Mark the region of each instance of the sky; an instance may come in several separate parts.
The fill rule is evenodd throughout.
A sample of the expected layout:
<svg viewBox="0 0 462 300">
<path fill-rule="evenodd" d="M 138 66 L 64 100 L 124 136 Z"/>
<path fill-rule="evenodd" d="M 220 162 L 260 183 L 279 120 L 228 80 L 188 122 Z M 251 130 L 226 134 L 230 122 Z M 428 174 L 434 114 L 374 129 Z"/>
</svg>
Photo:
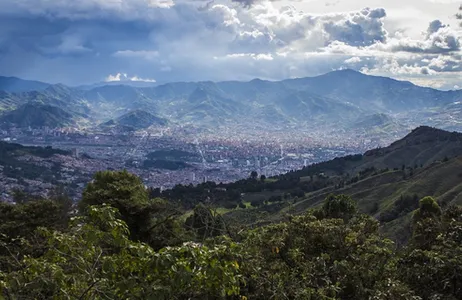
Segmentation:
<svg viewBox="0 0 462 300">
<path fill-rule="evenodd" d="M 150 82 L 248 80 L 256 78 L 275 80 L 319 75 L 334 70 L 350 68 L 367 74 L 385 76 L 411 81 L 420 85 L 443 89 L 453 89 L 462 87 L 461 43 L 462 31 L 455 16 L 462 1 L 442 0 L 205 0 L 0 0 L 0 75 L 18 77 L 75 86 L 105 81 L 145 81 Z"/>
</svg>

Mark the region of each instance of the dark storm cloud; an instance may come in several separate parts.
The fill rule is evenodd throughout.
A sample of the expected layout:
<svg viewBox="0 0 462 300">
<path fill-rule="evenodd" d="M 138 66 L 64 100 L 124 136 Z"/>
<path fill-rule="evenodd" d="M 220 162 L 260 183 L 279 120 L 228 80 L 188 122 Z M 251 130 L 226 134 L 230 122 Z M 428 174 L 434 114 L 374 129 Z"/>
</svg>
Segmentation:
<svg viewBox="0 0 462 300">
<path fill-rule="evenodd" d="M 440 20 L 435 20 L 430 23 L 428 28 L 427 31 L 427 38 L 431 36 L 432 34 L 437 32 L 440 29 L 446 27 Z"/>
<path fill-rule="evenodd" d="M 246 0 L 119 0 L 115 1 L 99 0 L 36 0 L 0 1 L 0 75 L 10 75 L 52 82 L 60 82 L 76 85 L 105 80 L 154 80 L 160 82 L 210 80 L 240 80 L 258 77 L 276 80 L 294 76 L 299 77 L 342 67 L 346 64 L 357 69 L 366 67 L 370 70 L 383 69 L 390 73 L 421 74 L 433 74 L 438 71 L 459 70 L 460 57 L 455 57 L 452 52 L 460 48 L 458 34 L 440 21 L 434 21 L 428 27 L 427 34 L 420 39 L 412 39 L 396 35 L 389 36 L 384 24 L 386 13 L 383 8 L 318 15 L 304 13 L 292 6 L 274 7 L 270 1 Z M 395 61 L 380 59 L 391 55 L 398 51 L 408 52 L 416 58 L 405 58 Z M 452 53 L 439 58 L 438 53 Z"/>
<path fill-rule="evenodd" d="M 5 10 L 0 11 L 0 69 L 1 75 L 12 75 L 26 77 L 35 77 L 39 79 L 71 83 L 91 82 L 103 80 L 109 73 L 126 72 L 132 72 L 142 77 L 149 77 L 156 69 L 167 68 L 160 61 L 158 66 L 152 64 L 151 69 L 146 68 L 146 64 L 136 60 L 128 61 L 115 56 L 116 52 L 129 50 L 134 53 L 148 49 L 152 51 L 164 46 L 165 41 L 180 40 L 184 37 L 201 30 L 205 26 L 215 26 L 211 20 L 207 25 L 201 19 L 197 10 L 186 5 L 178 5 L 173 9 L 158 8 L 148 17 L 140 14 L 138 18 L 124 16 L 120 14 L 114 14 L 110 19 L 105 13 L 93 12 L 93 17 L 83 16 L 72 11 L 47 14 L 35 14 L 25 11 L 18 11 L 14 13 L 5 14 Z"/>
<path fill-rule="evenodd" d="M 324 26 L 325 30 L 330 36 L 330 41 L 339 41 L 354 46 L 368 46 L 378 42 L 386 42 L 387 36 L 387 32 L 384 27 L 382 19 L 387 15 L 383 8 L 373 9 L 368 8 L 354 14 L 348 18 L 344 18 L 338 21 L 327 22 Z"/>
</svg>

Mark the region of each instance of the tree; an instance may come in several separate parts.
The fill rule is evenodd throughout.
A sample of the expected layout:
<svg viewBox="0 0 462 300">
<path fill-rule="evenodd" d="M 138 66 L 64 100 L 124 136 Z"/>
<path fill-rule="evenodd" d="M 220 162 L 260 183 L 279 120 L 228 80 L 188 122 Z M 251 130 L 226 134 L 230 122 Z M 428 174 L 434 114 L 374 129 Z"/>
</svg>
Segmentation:
<svg viewBox="0 0 462 300">
<path fill-rule="evenodd" d="M 261 182 L 265 182 L 266 178 L 266 176 L 262 174 L 260 177 L 260 180 Z"/>
<path fill-rule="evenodd" d="M 350 220 L 357 212 L 357 203 L 348 196 L 344 195 L 335 195 L 331 194 L 326 198 L 322 207 L 322 211 L 325 218 L 335 218 L 342 219 L 346 221 Z"/>
<path fill-rule="evenodd" d="M 37 229 L 46 227 L 52 230 L 66 230 L 69 219 L 69 212 L 67 207 L 58 202 L 43 199 L 39 200 L 16 204 L 0 203 L 0 219 L 2 220 L 0 224 L 0 271 L 9 270 L 16 270 L 21 268 L 16 257 L 12 256 L 13 253 L 23 256 L 36 257 L 43 254 L 43 250 L 46 246 L 46 240 L 37 235 Z"/>
<path fill-rule="evenodd" d="M 380 291 L 387 292 L 387 280 L 391 278 L 386 273 L 388 261 L 393 257 L 393 242 L 379 237 L 377 221 L 365 216 L 347 224 L 337 219 L 318 219 L 309 213 L 291 218 L 288 222 L 261 227 L 246 233 L 246 239 L 239 245 L 242 247 L 241 272 L 247 280 L 241 294 L 248 294 L 250 299 L 370 299 Z"/>
<path fill-rule="evenodd" d="M 434 219 L 439 219 L 441 215 L 441 209 L 437 202 L 431 197 L 425 197 L 419 201 L 419 207 L 415 212 L 413 216 L 413 222 L 416 223 L 422 220 L 427 218 Z"/>
<path fill-rule="evenodd" d="M 301 198 L 305 196 L 305 195 L 304 191 L 300 188 L 297 188 L 293 190 L 290 193 L 290 195 L 293 197 L 299 197 Z"/>
<path fill-rule="evenodd" d="M 17 188 L 13 188 L 11 192 L 12 193 L 13 201 L 16 203 L 23 204 L 27 202 L 41 200 L 43 200 L 43 198 L 39 196 L 33 195 L 22 190 Z"/>
<path fill-rule="evenodd" d="M 200 246 L 194 243 L 185 244 L 179 247 L 172 247 L 156 252 L 147 245 L 129 240 L 129 228 L 126 223 L 117 218 L 117 210 L 108 205 L 87 207 L 87 215 L 75 218 L 68 231 L 64 232 L 42 229 L 41 233 L 47 240 L 49 247 L 41 257 L 35 258 L 30 257 L 18 258 L 21 269 L 7 274 L 1 273 L 0 289 L 4 297 L 11 299 L 159 299 L 217 299 L 239 294 L 241 281 L 238 264 L 233 258 L 231 251 L 236 246 L 229 242 L 219 246 Z"/>
<path fill-rule="evenodd" d="M 42 227 L 57 229 L 63 229 L 66 227 L 69 217 L 67 207 L 57 202 L 49 200 L 37 200 L 15 205 L 4 203 L 0 203 L 0 218 L 2 221 L 0 224 L 0 233 L 7 236 L 12 239 L 18 237 L 24 237 L 28 238 L 32 236 L 37 228 Z"/>
<path fill-rule="evenodd" d="M 264 196 L 257 196 L 253 198 L 250 203 L 252 207 L 259 207 L 263 205 L 265 203 L 266 199 Z"/>
<path fill-rule="evenodd" d="M 422 299 L 462 299 L 462 208 L 458 207 L 450 207 L 443 213 L 432 197 L 427 197 L 421 200 L 420 208 L 415 212 L 413 220 L 415 229 L 414 230 L 413 242 L 400 254 L 400 258 L 397 262 L 397 274 L 400 280 L 415 290 Z"/>
<path fill-rule="evenodd" d="M 428 249 L 435 241 L 442 229 L 441 226 L 441 216 L 442 212 L 440 207 L 436 201 L 431 197 L 425 197 L 419 201 L 419 207 L 414 213 L 412 217 L 413 227 L 413 242 L 415 246 L 419 248 Z"/>
<path fill-rule="evenodd" d="M 148 243 L 156 249 L 166 246 L 170 241 L 175 244 L 180 242 L 182 233 L 181 228 L 175 218 L 181 213 L 165 201 L 158 199 L 149 199 L 148 192 L 140 178 L 125 171 L 106 171 L 96 173 L 93 181 L 89 183 L 83 193 L 82 199 L 79 204 L 80 210 L 84 213 L 89 206 L 107 204 L 117 209 L 120 214 L 121 219 L 125 221 L 129 227 L 132 239 Z"/>
<path fill-rule="evenodd" d="M 96 173 L 93 181 L 89 183 L 83 193 L 81 202 L 79 204 L 80 209 L 84 212 L 89 206 L 107 204 L 117 209 L 120 213 L 121 217 L 128 225 L 131 230 L 133 238 L 140 239 L 143 232 L 148 226 L 146 223 L 149 215 L 149 201 L 148 192 L 145 187 L 140 178 L 124 170 L 122 171 L 105 171 Z"/>
<path fill-rule="evenodd" d="M 258 176 L 258 173 L 256 171 L 252 171 L 250 175 L 250 178 L 254 180 L 256 180 Z"/>
<path fill-rule="evenodd" d="M 203 204 L 198 204 L 194 209 L 194 213 L 185 221 L 185 225 L 190 229 L 194 230 L 199 241 L 203 241 L 208 238 L 220 235 L 226 233 L 226 229 L 225 224 L 223 218 L 219 214 Z"/>
<path fill-rule="evenodd" d="M 93 181 L 89 183 L 83 193 L 82 200 L 79 205 L 81 209 L 94 205 L 108 204 L 119 209 L 118 205 L 125 210 L 127 205 L 132 206 L 141 206 L 149 204 L 148 192 L 145 187 L 140 178 L 124 170 L 122 171 L 104 171 L 96 173 Z M 125 214 L 122 210 L 120 214 Z"/>
<path fill-rule="evenodd" d="M 49 191 L 48 195 L 48 199 L 49 199 L 61 206 L 62 210 L 62 212 L 66 215 L 62 217 L 68 216 L 67 217 L 70 215 L 75 203 L 73 201 L 69 196 L 68 192 L 64 186 L 60 185 L 59 185 Z"/>
</svg>

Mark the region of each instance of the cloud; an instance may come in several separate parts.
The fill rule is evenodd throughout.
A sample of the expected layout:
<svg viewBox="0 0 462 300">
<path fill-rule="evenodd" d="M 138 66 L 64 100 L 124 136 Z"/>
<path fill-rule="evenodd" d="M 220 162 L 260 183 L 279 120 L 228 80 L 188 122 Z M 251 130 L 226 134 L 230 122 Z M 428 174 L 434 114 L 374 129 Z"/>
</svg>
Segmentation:
<svg viewBox="0 0 462 300">
<path fill-rule="evenodd" d="M 435 20 L 431 22 L 430 22 L 429 26 L 427 30 L 427 38 L 430 38 L 432 34 L 433 34 L 439 31 L 439 29 L 447 27 L 447 26 L 443 24 L 440 20 Z"/>
<path fill-rule="evenodd" d="M 245 7 L 249 7 L 251 6 L 259 0 L 233 0 L 231 1 L 236 2 L 241 4 L 245 6 Z"/>
<path fill-rule="evenodd" d="M 425 39 L 421 40 L 417 40 L 408 38 L 396 39 L 390 44 L 392 51 L 400 51 L 420 53 L 431 53 L 435 54 L 444 53 L 456 52 L 461 50 L 460 36 L 459 33 L 448 26 L 442 24 L 440 20 L 430 22 Z"/>
<path fill-rule="evenodd" d="M 136 20 L 140 19 L 149 20 L 153 20 L 158 14 L 158 8 L 169 8 L 175 5 L 173 0 L 81 0 L 77 1 L 65 0 L 22 0 L 18 1 L 0 1 L 0 10 L 2 14 L 15 15 L 26 14 L 32 16 L 42 16 L 49 19 L 55 19 L 86 20 L 98 18 L 99 19 L 111 19 L 115 17 L 126 20 Z"/>
<path fill-rule="evenodd" d="M 154 83 L 157 81 L 153 79 L 143 78 L 141 78 L 137 76 L 130 77 L 125 73 L 118 73 L 114 75 L 108 75 L 105 80 L 107 82 L 121 82 L 125 81 L 144 82 L 150 82 Z"/>
<path fill-rule="evenodd" d="M 458 74 L 461 70 L 460 32 L 438 20 L 433 21 L 425 28 L 420 28 L 421 36 L 408 35 L 406 29 L 393 30 L 385 8 L 365 8 L 360 10 L 322 14 L 305 13 L 291 5 L 275 4 L 271 1 L 191 0 L 83 0 L 79 1 L 61 0 L 22 0 L 18 1 L 0 1 L 0 70 L 2 74 L 77 85 L 105 80 L 151 80 L 155 78 L 161 81 L 234 80 L 245 80 L 257 77 L 273 80 L 314 75 L 345 67 L 400 78 L 414 78 L 419 81 Z M 456 79 L 452 79 L 447 81 L 452 89 Z"/>
<path fill-rule="evenodd" d="M 350 58 L 345 60 L 344 63 L 349 64 L 356 64 L 361 62 L 362 61 L 361 58 L 357 57 L 352 57 Z"/>
<path fill-rule="evenodd" d="M 245 7 L 250 7 L 255 4 L 261 2 L 265 1 L 263 0 L 230 0 L 233 2 L 241 4 Z M 293 1 L 303 1 L 301 0 L 290 0 Z M 269 0 L 272 1 L 281 1 L 279 0 Z"/>
<path fill-rule="evenodd" d="M 138 51 L 128 50 L 118 50 L 120 51 L 116 51 L 113 55 L 114 57 L 129 58 L 139 58 L 149 60 L 157 59 L 159 56 L 159 52 L 157 51 L 152 51 L 142 50 Z"/>
<path fill-rule="evenodd" d="M 325 23 L 324 28 L 327 34 L 329 34 L 331 41 L 339 41 L 350 45 L 359 46 L 368 46 L 375 43 L 382 42 L 386 42 L 387 36 L 387 32 L 384 27 L 382 19 L 386 17 L 386 13 L 383 8 L 373 9 L 367 8 L 363 10 L 349 15 L 343 15 L 337 20 L 333 20 Z"/>
</svg>

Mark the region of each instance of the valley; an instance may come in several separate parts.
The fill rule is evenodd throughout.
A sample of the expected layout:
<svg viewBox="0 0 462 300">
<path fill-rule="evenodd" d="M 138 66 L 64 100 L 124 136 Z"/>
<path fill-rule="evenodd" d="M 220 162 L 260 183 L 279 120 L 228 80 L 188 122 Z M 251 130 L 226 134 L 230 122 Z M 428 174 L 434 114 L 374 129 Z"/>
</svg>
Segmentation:
<svg viewBox="0 0 462 300">
<path fill-rule="evenodd" d="M 398 1 L 320 0 L 34 0 L 0 1 L 0 300 L 142 300 L 462 300 L 462 6 L 452 0 Z"/>
<path fill-rule="evenodd" d="M 141 177 L 146 186 L 163 190 L 173 188 L 178 184 L 195 185 L 208 181 L 228 183 L 247 178 L 253 170 L 269 178 L 321 162 L 386 146 L 401 138 L 421 124 L 454 131 L 462 130 L 462 91 L 441 91 L 383 77 L 371 76 L 351 70 L 339 70 L 319 76 L 279 81 L 266 81 L 257 79 L 247 82 L 190 82 L 147 85 L 143 87 L 112 84 L 78 88 L 0 77 L 0 137 L 3 141 L 32 146 L 52 147 L 69 151 L 71 155 L 39 160 L 34 163 L 55 165 L 56 176 L 43 185 L 40 179 L 23 185 L 4 177 L 3 198 L 12 200 L 11 189 L 20 189 L 44 195 L 50 190 L 50 183 L 68 186 L 73 199 L 78 199 L 86 183 L 97 171 L 126 169 Z M 155 151 L 186 151 L 192 155 L 185 157 L 161 157 L 152 159 L 148 156 Z"/>
<path fill-rule="evenodd" d="M 357 201 L 359 211 L 373 216 L 381 222 L 383 232 L 399 244 L 406 242 L 410 235 L 408 224 L 418 199 L 431 195 L 443 208 L 462 204 L 461 168 L 462 146 L 462 133 L 445 131 L 431 127 L 420 126 L 387 146 L 366 150 L 359 147 L 330 147 L 326 144 L 316 147 L 293 143 L 281 149 L 280 144 L 234 143 L 223 141 L 216 141 L 189 143 L 170 136 L 83 134 L 79 132 L 67 133 L 51 130 L 47 132 L 36 131 L 19 133 L 16 141 L 28 145 L 27 147 L 4 142 L 0 145 L 6 159 L 1 162 L 2 201 L 14 201 L 18 190 L 40 197 L 47 197 L 58 186 L 64 187 L 69 195 L 76 201 L 80 199 L 86 186 L 99 171 L 124 169 L 138 176 L 150 191 L 152 197 L 160 197 L 181 206 L 186 216 L 197 205 L 204 202 L 218 210 L 230 224 L 239 224 L 252 227 L 286 220 L 287 215 L 298 215 L 317 207 L 331 194 L 341 194 L 350 196 Z"/>
</svg>

